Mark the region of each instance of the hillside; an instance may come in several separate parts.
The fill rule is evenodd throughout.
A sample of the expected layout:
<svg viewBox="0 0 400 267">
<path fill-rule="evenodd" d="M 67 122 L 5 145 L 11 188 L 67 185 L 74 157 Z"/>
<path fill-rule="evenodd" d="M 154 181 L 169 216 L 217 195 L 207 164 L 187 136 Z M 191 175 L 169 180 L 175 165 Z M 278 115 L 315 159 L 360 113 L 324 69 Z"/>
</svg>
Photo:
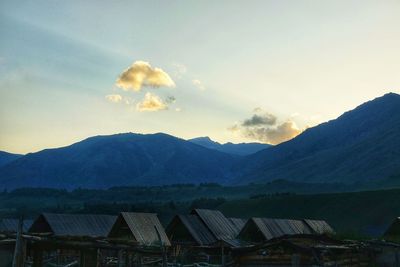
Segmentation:
<svg viewBox="0 0 400 267">
<path fill-rule="evenodd" d="M 253 217 L 286 218 L 304 218 L 325 219 L 332 225 L 339 234 L 347 237 L 364 236 L 380 236 L 393 219 L 400 215 L 400 189 L 375 191 L 318 194 L 268 193 L 269 188 L 283 189 L 284 184 L 280 185 L 269 184 L 234 187 L 226 187 L 207 184 L 197 186 L 191 185 L 157 186 L 153 187 L 121 187 L 104 190 L 77 189 L 69 192 L 65 190 L 36 188 L 32 189 L 17 189 L 13 191 L 0 191 L 0 217 L 16 217 L 22 210 L 28 218 L 33 218 L 42 212 L 73 213 L 84 213 L 117 214 L 122 211 L 151 212 L 157 213 L 166 226 L 175 214 L 188 214 L 192 208 L 203 208 L 218 209 L 224 212 L 227 216 L 246 218 Z M 308 190 L 306 185 L 297 185 L 290 188 L 297 188 L 301 191 Z"/>
<path fill-rule="evenodd" d="M 316 126 L 305 131 L 294 139 L 249 156 L 234 168 L 238 174 L 237 183 L 264 182 L 279 179 L 291 180 L 299 182 L 330 182 L 353 183 L 365 182 L 371 183 L 383 180 L 389 177 L 400 173 L 400 95 L 390 93 L 363 104 L 355 109 L 345 113 L 337 119 Z"/>
<path fill-rule="evenodd" d="M 393 190 L 370 191 L 360 192 L 307 195 L 286 195 L 268 196 L 260 198 L 233 200 L 227 202 L 218 207 L 225 214 L 232 217 L 241 217 L 245 218 L 250 217 L 287 218 L 310 218 L 327 220 L 340 234 L 349 234 L 375 236 L 380 236 L 386 228 L 396 217 L 400 216 L 400 189 Z"/>
<path fill-rule="evenodd" d="M 128 133 L 108 136 L 99 136 L 90 138 L 66 147 L 54 149 L 48 149 L 35 153 L 28 154 L 14 161 L 0 169 L 0 184 L 2 188 L 31 187 L 74 188 L 105 188 L 122 185 L 154 185 L 161 184 L 210 182 L 229 183 L 229 171 L 236 159 L 230 155 L 206 148 L 178 138 L 164 134 L 155 134 L 145 135 Z"/>
<path fill-rule="evenodd" d="M 229 142 L 222 144 L 218 142 L 216 142 L 212 140 L 208 137 L 200 137 L 196 138 L 190 139 L 188 141 L 202 146 L 211 149 L 217 150 L 225 153 L 242 156 L 246 156 L 267 148 L 271 146 L 272 145 L 267 144 L 257 143 L 239 143 L 237 144 Z"/>
<path fill-rule="evenodd" d="M 14 154 L 3 151 L 0 151 L 0 167 L 1 167 L 23 156 L 23 155 L 18 154 Z"/>
</svg>

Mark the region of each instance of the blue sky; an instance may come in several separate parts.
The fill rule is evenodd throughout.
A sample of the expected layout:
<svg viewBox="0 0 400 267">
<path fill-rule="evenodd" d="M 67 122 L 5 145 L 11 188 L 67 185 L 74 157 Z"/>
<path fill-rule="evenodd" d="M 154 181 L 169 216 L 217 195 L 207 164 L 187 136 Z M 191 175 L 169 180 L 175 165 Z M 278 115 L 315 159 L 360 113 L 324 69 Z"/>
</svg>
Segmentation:
<svg viewBox="0 0 400 267">
<path fill-rule="evenodd" d="M 278 143 L 294 136 L 307 127 L 332 119 L 366 101 L 389 92 L 400 92 L 400 30 L 400 1 L 6 1 L 2 0 L 0 6 L 0 150 L 22 153 L 37 151 L 45 148 L 63 146 L 93 135 L 132 132 L 148 133 L 163 132 L 184 138 L 207 135 L 220 142 L 256 141 Z M 163 84 L 158 87 L 143 85 L 139 90 L 125 89 L 117 85 L 117 79 L 136 62 L 147 62 L 153 72 L 157 67 L 173 81 L 174 85 Z M 159 109 L 140 109 L 149 101 L 154 105 L 154 99 L 160 100 L 162 104 Z M 244 121 L 255 118 L 251 126 L 244 126 Z M 110 101 L 109 95 L 120 96 L 116 101 Z M 264 120 L 273 116 L 273 121 Z"/>
</svg>

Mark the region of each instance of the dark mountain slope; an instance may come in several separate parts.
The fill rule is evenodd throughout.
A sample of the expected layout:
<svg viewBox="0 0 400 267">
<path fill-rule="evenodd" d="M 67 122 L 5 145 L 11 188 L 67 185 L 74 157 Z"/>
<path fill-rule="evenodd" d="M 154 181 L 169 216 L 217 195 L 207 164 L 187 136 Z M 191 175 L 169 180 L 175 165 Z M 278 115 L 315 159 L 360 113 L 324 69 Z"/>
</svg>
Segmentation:
<svg viewBox="0 0 400 267">
<path fill-rule="evenodd" d="M 196 138 L 190 139 L 188 141 L 202 146 L 211 149 L 217 150 L 226 153 L 236 155 L 244 156 L 252 154 L 264 149 L 265 149 L 271 146 L 272 145 L 267 144 L 257 143 L 241 143 L 235 144 L 230 142 L 222 144 L 218 142 L 216 142 L 212 140 L 208 137 L 200 137 Z"/>
<path fill-rule="evenodd" d="M 0 167 L 1 167 L 23 156 L 23 155 L 18 154 L 14 154 L 3 151 L 0 151 Z"/>
<path fill-rule="evenodd" d="M 376 181 L 400 173 L 400 95 L 390 93 L 363 104 L 351 111 L 345 113 L 335 120 L 330 121 L 309 129 L 297 137 L 289 141 L 262 151 L 248 157 L 234 169 L 240 174 L 236 182 L 263 182 L 278 179 L 313 182 L 343 182 L 348 183 Z"/>
<path fill-rule="evenodd" d="M 230 155 L 209 149 L 175 137 L 164 134 L 157 134 L 145 135 L 128 133 L 108 136 L 101 136 L 93 137 L 63 148 L 49 149 L 29 154 L 14 161 L 0 169 L 0 184 L 3 188 L 34 187 L 75 188 L 79 187 L 88 188 L 105 188 L 121 185 L 151 185 L 181 183 L 217 182 L 222 183 L 228 183 L 229 170 L 236 159 Z"/>
</svg>

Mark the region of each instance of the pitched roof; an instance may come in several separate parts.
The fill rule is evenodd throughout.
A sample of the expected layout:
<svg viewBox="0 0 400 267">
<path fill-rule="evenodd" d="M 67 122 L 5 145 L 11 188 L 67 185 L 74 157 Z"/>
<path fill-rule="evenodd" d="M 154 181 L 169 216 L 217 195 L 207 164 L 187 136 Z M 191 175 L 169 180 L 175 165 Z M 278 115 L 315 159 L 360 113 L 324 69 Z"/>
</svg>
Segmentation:
<svg viewBox="0 0 400 267">
<path fill-rule="evenodd" d="M 275 219 L 261 218 L 252 218 L 252 219 L 258 228 L 267 240 L 274 238 L 279 237 L 286 235 L 307 234 L 311 234 L 310 230 L 303 222 L 296 220 Z"/>
<path fill-rule="evenodd" d="M 171 227 L 173 223 L 180 222 L 181 222 L 188 231 L 192 237 L 197 243 L 198 245 L 203 246 L 212 244 L 218 241 L 216 239 L 214 236 L 211 232 L 201 220 L 197 215 L 177 215 L 171 222 Z"/>
<path fill-rule="evenodd" d="M 267 240 L 284 236 L 291 235 L 312 234 L 316 234 L 333 233 L 333 229 L 324 221 L 318 220 L 312 220 L 306 219 L 302 220 L 282 219 L 260 218 L 251 218 L 248 222 L 248 224 L 254 224 L 264 237 Z M 247 227 L 244 227 L 242 231 L 247 231 Z"/>
<path fill-rule="evenodd" d="M 160 245 L 160 240 L 163 245 L 167 246 L 171 245 L 163 227 L 160 222 L 156 214 L 150 213 L 121 212 L 116 222 L 109 233 L 109 237 L 113 237 L 115 232 L 120 225 L 121 222 L 125 222 L 132 234 L 136 241 L 143 245 L 149 246 L 154 245 Z"/>
<path fill-rule="evenodd" d="M 3 218 L 5 219 L 0 219 L 0 232 L 16 232 L 18 228 L 19 219 L 13 219 Z M 31 225 L 33 221 L 31 220 L 24 220 L 23 223 L 23 232 L 29 231 L 28 230 Z"/>
<path fill-rule="evenodd" d="M 50 232 L 56 236 L 77 236 L 100 237 L 106 237 L 110 230 L 116 219 L 116 216 L 106 215 L 71 214 L 63 214 L 43 213 L 35 220 L 29 230 L 29 232 L 37 233 L 44 232 Z"/>
<path fill-rule="evenodd" d="M 235 239 L 240 231 L 238 220 L 234 219 L 235 223 L 231 220 L 225 217 L 221 212 L 216 210 L 199 209 L 195 209 L 190 213 L 193 215 L 197 215 L 211 232 L 217 240 L 230 240 Z"/>
<path fill-rule="evenodd" d="M 227 219 L 231 221 L 231 223 L 232 223 L 239 229 L 239 233 L 242 228 L 243 228 L 247 221 L 247 219 L 237 218 L 229 218 Z"/>
<path fill-rule="evenodd" d="M 304 219 L 303 221 L 309 226 L 314 234 L 319 234 L 334 233 L 334 231 L 333 229 L 326 221 L 322 220 L 316 220 Z"/>
</svg>

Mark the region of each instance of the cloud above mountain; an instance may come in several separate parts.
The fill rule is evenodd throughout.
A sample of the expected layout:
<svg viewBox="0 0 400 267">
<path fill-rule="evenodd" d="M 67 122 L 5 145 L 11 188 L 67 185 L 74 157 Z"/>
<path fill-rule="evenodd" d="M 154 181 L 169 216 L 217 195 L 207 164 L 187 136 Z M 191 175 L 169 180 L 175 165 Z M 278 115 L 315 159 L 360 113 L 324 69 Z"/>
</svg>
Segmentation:
<svg viewBox="0 0 400 267">
<path fill-rule="evenodd" d="M 274 144 L 278 144 L 284 142 L 293 138 L 302 132 L 297 126 L 294 121 L 290 120 L 285 121 L 279 124 L 278 121 L 277 116 L 269 113 L 261 113 L 262 111 L 259 107 L 253 111 L 257 114 L 253 114 L 250 118 L 246 119 L 239 123 L 237 123 L 227 129 L 232 132 L 240 135 L 246 138 L 259 141 L 265 143 Z"/>
<path fill-rule="evenodd" d="M 144 99 L 138 103 L 137 102 L 136 108 L 138 111 L 143 112 L 149 111 L 152 112 L 162 110 L 164 110 L 168 108 L 168 102 L 171 100 L 167 99 L 166 101 L 163 100 L 158 96 L 149 92 L 147 94 L 146 92 Z"/>
<path fill-rule="evenodd" d="M 272 125 L 276 124 L 277 118 L 277 117 L 271 114 L 267 113 L 263 114 L 255 114 L 250 118 L 243 121 L 242 126 L 246 127 L 264 125 Z"/>
<path fill-rule="evenodd" d="M 160 68 L 150 66 L 150 63 L 143 61 L 136 61 L 119 76 L 116 82 L 116 86 L 124 90 L 129 91 L 129 90 L 136 91 L 140 91 L 144 87 L 156 87 L 154 88 L 163 87 L 174 87 L 175 83 L 169 75 L 169 74 Z"/>
</svg>

